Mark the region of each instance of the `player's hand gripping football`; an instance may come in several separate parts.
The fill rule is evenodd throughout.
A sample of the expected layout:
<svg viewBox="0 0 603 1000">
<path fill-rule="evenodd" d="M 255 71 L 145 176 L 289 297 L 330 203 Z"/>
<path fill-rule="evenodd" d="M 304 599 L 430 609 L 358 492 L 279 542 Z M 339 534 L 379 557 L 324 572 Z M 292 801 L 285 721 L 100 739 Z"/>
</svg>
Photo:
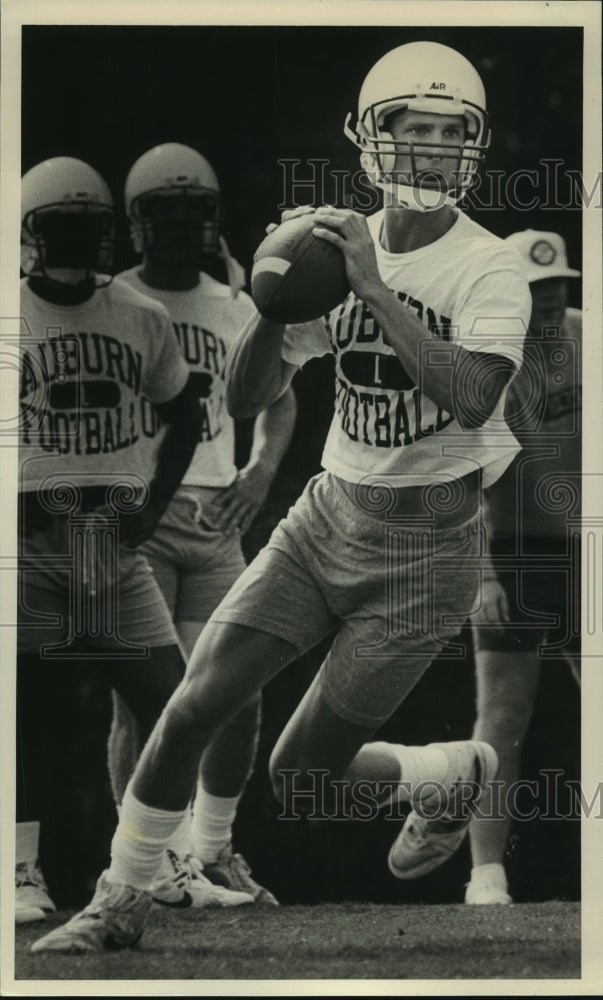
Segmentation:
<svg viewBox="0 0 603 1000">
<path fill-rule="evenodd" d="M 366 219 L 363 215 L 349 209 L 339 209 L 325 206 L 317 209 L 315 235 L 337 246 L 344 255 L 348 280 L 353 291 L 360 299 L 366 300 L 385 287 L 379 273 L 374 242 L 369 231 Z"/>
<path fill-rule="evenodd" d="M 351 288 L 358 297 L 364 300 L 386 288 L 379 274 L 374 243 L 364 216 L 349 209 L 341 209 L 328 206 L 323 206 L 316 209 L 310 206 L 301 206 L 295 209 L 283 211 L 281 220 L 283 222 L 301 215 L 314 213 L 316 220 L 315 235 L 326 240 L 341 249 L 345 259 L 347 277 Z M 268 234 L 277 227 L 273 224 L 267 227 Z"/>
</svg>

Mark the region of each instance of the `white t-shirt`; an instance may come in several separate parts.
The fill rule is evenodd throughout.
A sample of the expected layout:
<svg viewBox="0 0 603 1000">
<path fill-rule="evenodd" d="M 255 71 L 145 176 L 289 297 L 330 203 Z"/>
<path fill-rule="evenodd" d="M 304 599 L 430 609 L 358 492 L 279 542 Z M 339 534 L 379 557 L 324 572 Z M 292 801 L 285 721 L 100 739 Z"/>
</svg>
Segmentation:
<svg viewBox="0 0 603 1000">
<path fill-rule="evenodd" d="M 250 297 L 241 291 L 233 301 L 229 288 L 202 272 L 200 282 L 196 288 L 184 291 L 159 290 L 146 285 L 139 276 L 139 268 L 135 267 L 120 274 L 117 279 L 160 301 L 167 309 L 184 358 L 198 386 L 202 417 L 200 440 L 188 470 L 182 481 L 182 485 L 193 485 L 223 487 L 230 485 L 237 473 L 234 458 L 235 437 L 234 422 L 226 411 L 224 372 L 227 353 L 248 319 L 257 313 Z M 161 438 L 158 434 L 156 446 Z"/>
<path fill-rule="evenodd" d="M 182 359 L 165 308 L 116 281 L 97 291 L 83 304 L 66 306 L 48 302 L 31 291 L 25 278 L 21 283 L 20 384 L 20 465 L 22 490 L 51 489 L 56 476 L 71 476 L 77 486 L 110 484 L 118 473 L 127 473 L 148 483 L 149 469 L 144 439 L 152 434 L 152 411 L 148 400 L 158 403 L 169 401 L 183 389 L 189 373 Z"/>
<path fill-rule="evenodd" d="M 519 448 L 503 416 L 505 392 L 491 417 L 481 428 L 464 431 L 456 420 L 421 392 L 384 339 L 368 307 L 352 293 L 325 318 L 286 329 L 283 358 L 301 367 L 309 358 L 333 352 L 335 356 L 335 412 L 322 456 L 323 467 L 345 480 L 354 483 L 387 479 L 392 486 L 420 485 L 460 477 L 479 467 L 484 468 L 484 485 L 495 482 Z M 531 297 L 518 254 L 461 212 L 450 230 L 436 242 L 407 254 L 392 254 L 381 247 L 379 235 L 384 213 L 380 211 L 367 220 L 376 248 L 378 268 L 384 282 L 426 327 L 426 348 L 438 329 L 442 338 L 462 345 L 466 350 L 497 353 L 511 360 L 518 369 L 522 359 L 522 347 L 531 311 Z"/>
</svg>

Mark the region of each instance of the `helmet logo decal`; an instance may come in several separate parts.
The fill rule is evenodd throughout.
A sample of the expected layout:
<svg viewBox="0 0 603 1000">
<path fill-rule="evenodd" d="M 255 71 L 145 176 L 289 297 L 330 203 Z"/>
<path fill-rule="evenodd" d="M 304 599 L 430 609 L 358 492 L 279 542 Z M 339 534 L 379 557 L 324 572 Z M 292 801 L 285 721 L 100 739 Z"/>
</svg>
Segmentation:
<svg viewBox="0 0 603 1000">
<path fill-rule="evenodd" d="M 545 266 L 552 264 L 556 258 L 557 253 L 554 247 L 546 240 L 538 240 L 532 247 L 530 251 L 530 257 L 537 264 Z"/>
<path fill-rule="evenodd" d="M 429 88 L 431 90 L 445 90 L 446 88 L 446 83 L 444 82 L 432 82 Z"/>
</svg>

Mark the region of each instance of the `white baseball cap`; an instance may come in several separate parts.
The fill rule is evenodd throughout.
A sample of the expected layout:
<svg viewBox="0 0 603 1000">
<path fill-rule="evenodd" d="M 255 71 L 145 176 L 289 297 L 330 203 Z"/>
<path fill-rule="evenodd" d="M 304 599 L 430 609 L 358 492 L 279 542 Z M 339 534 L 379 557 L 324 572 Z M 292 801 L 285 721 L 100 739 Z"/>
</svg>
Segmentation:
<svg viewBox="0 0 603 1000">
<path fill-rule="evenodd" d="M 567 253 L 565 242 L 559 234 L 551 232 L 542 232 L 530 229 L 515 233 L 506 238 L 505 243 L 517 251 L 521 256 L 526 267 L 526 277 L 529 283 L 550 278 L 579 277 L 581 272 L 568 267 Z"/>
</svg>

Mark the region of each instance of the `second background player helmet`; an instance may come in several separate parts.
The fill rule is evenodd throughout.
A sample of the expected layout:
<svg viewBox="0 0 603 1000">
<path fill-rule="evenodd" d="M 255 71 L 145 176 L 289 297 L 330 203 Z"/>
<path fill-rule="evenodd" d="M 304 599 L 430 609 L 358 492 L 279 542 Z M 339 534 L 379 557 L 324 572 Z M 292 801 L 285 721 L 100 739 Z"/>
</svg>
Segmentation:
<svg viewBox="0 0 603 1000">
<path fill-rule="evenodd" d="M 160 253 L 163 246 L 170 243 L 173 250 L 180 249 L 183 256 L 217 253 L 219 230 L 219 203 L 220 191 L 216 174 L 207 160 L 194 149 L 179 143 L 166 143 L 148 150 L 133 165 L 127 177 L 125 187 L 125 207 L 130 224 L 133 243 L 137 252 Z"/>
<path fill-rule="evenodd" d="M 479 75 L 467 59 L 450 47 L 430 42 L 416 42 L 401 46 L 384 55 L 367 74 L 361 89 L 355 128 L 349 127 L 352 116 L 348 115 L 345 132 L 361 150 L 361 163 L 376 185 L 393 193 L 400 204 L 415 210 L 423 211 L 439 207 L 444 203 L 455 204 L 475 182 L 478 168 L 490 141 L 487 119 L 485 91 Z M 463 144 L 437 145 L 456 165 L 454 182 L 443 195 L 440 184 L 431 182 L 427 171 L 422 178 L 415 166 L 416 143 L 395 141 L 387 128 L 387 118 L 395 112 L 406 109 L 424 113 L 462 116 L 465 121 L 465 138 Z M 413 170 L 406 183 L 392 179 L 397 154 L 409 155 Z M 429 156 L 429 143 L 420 142 L 421 157 Z"/>
<path fill-rule="evenodd" d="M 114 214 L 112 198 L 107 185 L 98 172 L 85 162 L 71 157 L 55 157 L 37 164 L 24 175 L 21 182 L 21 267 L 26 274 L 45 276 L 49 280 L 57 280 L 52 272 L 79 271 L 79 278 L 111 270 L 114 245 Z"/>
</svg>

